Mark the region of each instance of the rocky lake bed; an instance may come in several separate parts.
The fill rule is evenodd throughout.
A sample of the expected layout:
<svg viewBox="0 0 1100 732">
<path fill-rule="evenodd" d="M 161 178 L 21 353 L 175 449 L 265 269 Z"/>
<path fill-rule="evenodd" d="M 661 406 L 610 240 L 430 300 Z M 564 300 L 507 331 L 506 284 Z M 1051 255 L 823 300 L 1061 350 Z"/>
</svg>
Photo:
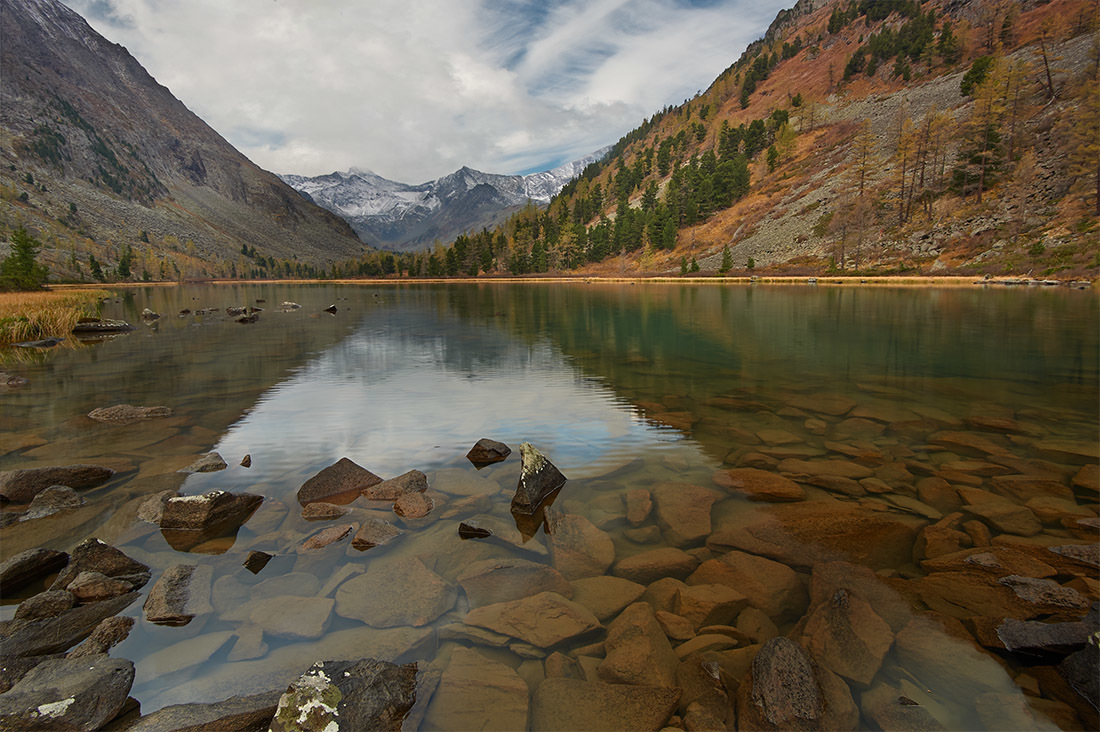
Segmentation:
<svg viewBox="0 0 1100 732">
<path fill-rule="evenodd" d="M 139 293 L 108 314 L 140 324 L 134 333 L 37 362 L 3 367 L 28 379 L 0 396 L 5 418 L 0 434 L 0 656 L 0 727 L 134 730 L 527 729 L 1096 729 L 1100 623 L 1100 450 L 1097 440 L 1094 298 L 1084 293 L 1083 363 L 1060 351 L 1035 354 L 993 356 L 1016 370 L 978 382 L 952 340 L 895 347 L 944 351 L 944 360 L 900 374 L 892 368 L 838 368 L 834 353 L 734 348 L 696 314 L 706 309 L 690 287 L 661 291 L 643 305 L 679 324 L 652 348 L 617 321 L 623 286 L 590 295 L 576 330 L 541 320 L 548 309 L 516 288 L 469 297 L 431 288 L 375 291 L 271 286 L 233 290 L 233 303 L 302 301 L 302 309 L 272 307 L 245 324 L 250 313 L 200 313 L 220 290 Z M 143 308 L 175 316 L 143 320 Z"/>
</svg>

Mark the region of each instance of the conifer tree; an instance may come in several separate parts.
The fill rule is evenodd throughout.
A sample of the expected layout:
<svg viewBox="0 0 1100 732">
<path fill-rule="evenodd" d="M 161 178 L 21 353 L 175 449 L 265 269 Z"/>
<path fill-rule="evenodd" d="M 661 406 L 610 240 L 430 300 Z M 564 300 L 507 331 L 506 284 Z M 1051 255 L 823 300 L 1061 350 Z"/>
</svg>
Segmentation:
<svg viewBox="0 0 1100 732">
<path fill-rule="evenodd" d="M 733 265 L 732 256 L 728 244 L 724 246 L 723 250 L 721 263 L 717 271 L 722 274 L 729 272 Z"/>
<path fill-rule="evenodd" d="M 46 282 L 48 275 L 46 267 L 35 261 L 42 243 L 29 235 L 24 227 L 20 226 L 10 234 L 11 252 L 0 264 L 0 290 L 24 291 L 41 289 Z"/>
</svg>

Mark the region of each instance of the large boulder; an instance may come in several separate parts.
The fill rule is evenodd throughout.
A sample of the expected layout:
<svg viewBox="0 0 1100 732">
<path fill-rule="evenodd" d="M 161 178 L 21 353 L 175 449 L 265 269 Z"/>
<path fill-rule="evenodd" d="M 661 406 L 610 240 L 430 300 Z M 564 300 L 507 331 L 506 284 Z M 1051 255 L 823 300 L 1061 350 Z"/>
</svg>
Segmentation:
<svg viewBox="0 0 1100 732">
<path fill-rule="evenodd" d="M 382 482 L 381 478 L 345 457 L 330 466 L 325 468 L 304 483 L 297 492 L 298 501 L 303 506 L 309 503 L 319 501 L 342 504 L 349 503 L 361 494 L 363 490 Z"/>
<path fill-rule="evenodd" d="M 816 661 L 840 676 L 862 685 L 869 685 L 879 670 L 885 656 L 892 646 L 894 637 L 889 625 L 875 612 L 867 601 L 840 588 L 828 601 L 818 606 L 809 617 L 803 631 L 803 644 Z"/>
<path fill-rule="evenodd" d="M 361 620 L 372 627 L 383 628 L 407 625 L 418 627 L 430 623 L 452 607 L 457 599 L 457 589 L 426 566 L 415 556 L 391 561 L 372 563 L 364 573 L 347 581 L 338 588 L 335 598 L 335 611 L 339 616 Z"/>
<path fill-rule="evenodd" d="M 73 465 L 0 471 L 0 497 L 14 503 L 28 503 L 39 493 L 52 486 L 61 485 L 76 489 L 92 488 L 107 482 L 115 473 L 113 469 L 89 464 L 75 464 Z"/>
<path fill-rule="evenodd" d="M 62 652 L 88 637 L 101 621 L 118 613 L 137 599 L 138 592 L 131 592 L 125 595 L 75 607 L 60 614 L 10 626 L 0 640 L 0 657 L 7 658 L 39 655 Z"/>
<path fill-rule="evenodd" d="M 806 607 L 808 600 L 805 588 L 797 573 L 785 564 L 744 552 L 732 551 L 717 558 L 703 562 L 686 580 L 689 585 L 702 584 L 723 584 L 743 594 L 751 605 L 780 620 L 790 620 L 801 616 Z"/>
<path fill-rule="evenodd" d="M 110 658 L 104 654 L 74 659 L 62 658 L 49 659 L 34 667 L 8 691 L 0 695 L 0 728 L 7 730 L 97 730 L 118 715 L 125 703 L 134 679 L 134 664 L 127 660 Z"/>
<path fill-rule="evenodd" d="M 521 473 L 511 505 L 513 512 L 529 515 L 535 513 L 545 499 L 564 485 L 566 478 L 545 456 L 529 443 L 525 442 L 521 444 Z"/>
<path fill-rule="evenodd" d="M 537 732 L 577 731 L 610 732 L 617 730 L 633 730 L 639 732 L 655 732 L 663 727 L 675 710 L 681 694 L 679 689 L 648 686 L 596 683 L 566 678 L 549 678 L 540 683 L 533 696 L 531 711 L 531 729 Z"/>
<path fill-rule="evenodd" d="M 174 530 L 209 531 L 224 528 L 235 529 L 247 520 L 263 501 L 263 496 L 245 493 L 231 493 L 223 491 L 212 491 L 201 495 L 171 497 L 165 503 L 160 522 L 161 529 Z"/>
<path fill-rule="evenodd" d="M 146 599 L 143 609 L 147 621 L 154 623 L 173 626 L 187 625 L 195 616 L 212 611 L 210 596 L 212 580 L 212 567 L 208 565 L 194 565 L 180 564 L 167 569 L 155 583 Z"/>
<path fill-rule="evenodd" d="M 403 720 L 416 700 L 416 664 L 399 665 L 374 659 L 365 659 L 358 661 L 328 661 L 316 663 L 294 682 L 280 698 L 270 726 L 270 732 L 330 732 L 334 730 L 374 730 L 400 732 Z"/>
</svg>

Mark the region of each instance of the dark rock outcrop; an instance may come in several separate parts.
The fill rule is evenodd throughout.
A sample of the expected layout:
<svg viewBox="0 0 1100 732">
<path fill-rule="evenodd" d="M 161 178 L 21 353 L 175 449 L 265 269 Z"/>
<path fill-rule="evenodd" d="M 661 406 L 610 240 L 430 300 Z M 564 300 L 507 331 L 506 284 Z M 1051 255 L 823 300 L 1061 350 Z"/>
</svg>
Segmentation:
<svg viewBox="0 0 1100 732">
<path fill-rule="evenodd" d="M 79 544 L 72 552 L 69 563 L 59 574 L 51 588 L 57 590 L 66 589 L 84 573 L 92 573 L 124 581 L 130 585 L 132 589 L 138 589 L 148 582 L 150 575 L 148 566 L 129 557 L 119 550 L 95 538 L 89 538 Z"/>
<path fill-rule="evenodd" d="M 83 640 L 106 618 L 113 616 L 131 604 L 139 596 L 136 591 L 125 595 L 76 607 L 57 616 L 19 624 L 9 628 L 0 639 L 0 657 L 31 656 L 62 652 Z"/>
<path fill-rule="evenodd" d="M 0 497 L 15 503 L 28 503 L 39 493 L 52 486 L 61 485 L 76 489 L 94 488 L 106 482 L 116 473 L 113 469 L 87 464 L 11 470 L 0 472 Z"/>
<path fill-rule="evenodd" d="M 510 455 L 511 449 L 506 444 L 486 438 L 482 438 L 473 446 L 466 456 L 470 462 L 479 467 L 503 461 Z"/>
<path fill-rule="evenodd" d="M 237 696 L 214 703 L 195 703 L 172 705 L 143 716 L 125 728 L 125 732 L 232 732 L 250 732 L 269 729 L 282 693 L 278 690 L 246 696 Z"/>
<path fill-rule="evenodd" d="M 41 548 L 25 550 L 0 563 L 0 589 L 3 593 L 8 594 L 34 581 L 42 578 L 64 567 L 69 562 L 69 555 L 64 552 Z"/>
<path fill-rule="evenodd" d="M 111 658 L 103 654 L 75 659 L 49 659 L 32 669 L 8 691 L 0 695 L 0 729 L 75 730 L 98 730 L 122 711 L 134 679 L 134 666 L 131 661 Z"/>
</svg>

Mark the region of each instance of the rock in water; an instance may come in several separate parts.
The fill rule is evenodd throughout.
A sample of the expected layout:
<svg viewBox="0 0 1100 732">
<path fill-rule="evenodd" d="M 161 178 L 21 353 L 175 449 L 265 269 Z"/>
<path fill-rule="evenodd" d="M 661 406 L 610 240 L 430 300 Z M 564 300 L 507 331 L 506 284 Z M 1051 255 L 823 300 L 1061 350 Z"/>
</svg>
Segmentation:
<svg viewBox="0 0 1100 732">
<path fill-rule="evenodd" d="M 567 479 L 548 459 L 529 443 L 525 442 L 521 444 L 521 475 L 511 505 L 512 512 L 534 514 L 544 499 L 564 485 Z"/>
<path fill-rule="evenodd" d="M 345 457 L 320 472 L 305 482 L 298 490 L 298 500 L 301 505 L 317 501 L 323 501 L 335 503 L 348 503 L 359 495 L 361 491 L 382 482 L 382 479 Z"/>
<path fill-rule="evenodd" d="M 244 523 L 264 500 L 262 496 L 245 493 L 234 494 L 222 491 L 212 491 L 201 495 L 169 498 L 165 505 L 160 524 L 162 529 L 193 530 L 209 530 L 222 527 L 238 526 Z"/>
<path fill-rule="evenodd" d="M 466 455 L 467 459 L 476 466 L 480 467 L 505 460 L 512 451 L 506 444 L 486 438 L 482 438 L 476 443 Z"/>
<path fill-rule="evenodd" d="M 115 473 L 113 469 L 87 464 L 0 471 L 0 496 L 14 503 L 29 503 L 37 494 L 54 485 L 62 485 L 77 489 L 92 488 L 107 482 Z"/>
<path fill-rule="evenodd" d="M 227 465 L 220 455 L 216 452 L 211 452 L 202 456 L 189 466 L 178 471 L 183 473 L 214 472 L 225 469 Z"/>
<path fill-rule="evenodd" d="M 763 730 L 803 730 L 822 729 L 821 721 L 824 715 L 825 705 L 811 660 L 804 650 L 791 640 L 782 637 L 772 639 L 763 645 L 753 661 L 749 678 L 739 686 L 739 725 L 742 729 Z"/>
<path fill-rule="evenodd" d="M 30 671 L 6 693 L 0 695 L 0 729 L 11 730 L 24 729 L 97 730 L 117 715 L 124 705 L 134 679 L 134 666 L 131 661 L 111 658 L 104 654 L 74 659 L 56 658 L 44 661 Z"/>
<path fill-rule="evenodd" d="M 326 730 L 374 730 L 400 732 L 404 718 L 415 702 L 417 664 L 400 665 L 372 659 L 357 661 L 328 661 L 315 664 L 292 684 L 280 699 L 270 727 L 271 732 L 322 732 Z"/>
<path fill-rule="evenodd" d="M 87 416 L 92 419 L 101 422 L 123 425 L 146 419 L 173 416 L 173 410 L 167 406 L 137 407 L 126 404 L 120 404 L 109 407 L 103 407 L 92 410 Z"/>
<path fill-rule="evenodd" d="M 212 569 L 209 565 L 201 566 L 181 564 L 167 569 L 154 585 L 147 598 L 143 609 L 148 622 L 174 626 L 186 625 L 197 615 L 212 611 L 209 600 L 212 581 Z"/>
<path fill-rule="evenodd" d="M 68 563 L 70 557 L 67 553 L 49 549 L 37 548 L 23 551 L 0 564 L 0 590 L 9 595 L 15 590 L 62 568 Z"/>
</svg>

